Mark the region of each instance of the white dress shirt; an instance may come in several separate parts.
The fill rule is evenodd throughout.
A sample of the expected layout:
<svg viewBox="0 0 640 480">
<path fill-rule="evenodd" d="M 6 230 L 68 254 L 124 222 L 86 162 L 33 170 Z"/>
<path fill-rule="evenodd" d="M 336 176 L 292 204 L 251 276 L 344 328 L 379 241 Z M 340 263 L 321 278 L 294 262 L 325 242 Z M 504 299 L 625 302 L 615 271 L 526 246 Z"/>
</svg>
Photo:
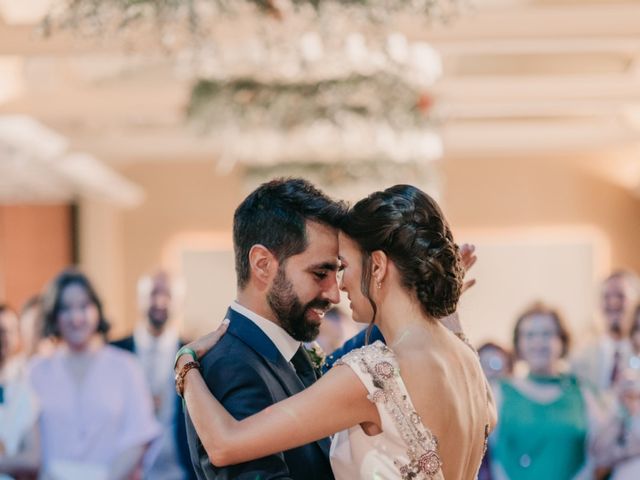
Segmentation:
<svg viewBox="0 0 640 480">
<path fill-rule="evenodd" d="M 614 365 L 615 353 L 618 352 L 618 364 L 621 371 L 628 366 L 632 351 L 631 345 L 628 339 L 618 340 L 617 341 L 606 335 L 605 335 L 576 354 L 571 360 L 573 371 L 584 381 L 597 388 L 602 392 L 607 392 L 611 387 L 611 378 Z"/>
<path fill-rule="evenodd" d="M 174 373 L 173 366 L 176 353 L 179 347 L 179 338 L 177 333 L 174 329 L 166 328 L 159 337 L 151 335 L 145 325 L 140 324 L 134 331 L 135 351 L 142 365 L 148 385 L 153 396 L 160 403 L 156 405 L 158 409 L 156 413 L 159 420 L 165 424 L 173 422 L 173 417 L 175 400 Z"/>
<path fill-rule="evenodd" d="M 151 335 L 144 324 L 140 324 L 134 331 L 135 353 L 139 359 L 144 371 L 145 376 L 154 400 L 156 417 L 162 426 L 162 437 L 152 446 L 150 457 L 154 459 L 151 465 L 146 465 L 145 478 L 157 480 L 170 480 L 183 479 L 185 475 L 179 463 L 175 438 L 176 405 L 173 363 L 179 346 L 179 337 L 177 331 L 172 328 L 166 328 L 159 337 Z"/>
<path fill-rule="evenodd" d="M 273 343 L 284 358 L 290 363 L 302 343 L 296 340 L 285 330 L 280 326 L 273 322 L 240 305 L 236 300 L 230 306 L 230 308 L 249 319 L 260 328 L 263 332 Z"/>
</svg>

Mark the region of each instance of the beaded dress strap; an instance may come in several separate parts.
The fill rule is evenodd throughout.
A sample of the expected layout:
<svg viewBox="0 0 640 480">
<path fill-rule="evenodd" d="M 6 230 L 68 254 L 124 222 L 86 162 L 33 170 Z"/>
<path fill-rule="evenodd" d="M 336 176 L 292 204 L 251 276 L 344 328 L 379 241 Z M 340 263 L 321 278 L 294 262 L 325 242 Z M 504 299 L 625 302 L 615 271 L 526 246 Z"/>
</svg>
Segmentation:
<svg viewBox="0 0 640 480">
<path fill-rule="evenodd" d="M 407 448 L 408 463 L 395 458 L 394 463 L 398 469 L 403 480 L 439 480 L 443 479 L 441 469 L 442 463 L 438 453 L 438 444 L 437 439 L 428 428 L 424 426 L 420 416 L 414 408 L 400 374 L 399 367 L 393 351 L 381 342 L 377 341 L 372 344 L 353 351 L 338 361 L 337 364 L 348 364 L 366 374 L 372 379 L 373 388 L 368 397 L 370 401 L 382 406 L 389 415 Z"/>
</svg>

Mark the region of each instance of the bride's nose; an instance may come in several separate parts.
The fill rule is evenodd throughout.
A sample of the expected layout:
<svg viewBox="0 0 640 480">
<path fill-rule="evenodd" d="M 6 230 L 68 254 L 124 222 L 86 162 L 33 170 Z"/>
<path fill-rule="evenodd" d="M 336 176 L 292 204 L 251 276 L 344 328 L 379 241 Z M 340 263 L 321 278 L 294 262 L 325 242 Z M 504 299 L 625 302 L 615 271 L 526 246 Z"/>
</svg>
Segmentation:
<svg viewBox="0 0 640 480">
<path fill-rule="evenodd" d="M 344 273 L 342 270 L 337 273 L 337 282 L 339 290 L 347 292 L 344 284 Z"/>
</svg>

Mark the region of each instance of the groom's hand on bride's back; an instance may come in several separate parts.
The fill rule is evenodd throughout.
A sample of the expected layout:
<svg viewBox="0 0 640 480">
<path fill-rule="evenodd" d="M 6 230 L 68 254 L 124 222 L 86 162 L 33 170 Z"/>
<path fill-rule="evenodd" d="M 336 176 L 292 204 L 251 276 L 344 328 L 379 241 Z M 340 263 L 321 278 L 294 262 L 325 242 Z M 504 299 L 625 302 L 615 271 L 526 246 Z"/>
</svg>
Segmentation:
<svg viewBox="0 0 640 480">
<path fill-rule="evenodd" d="M 462 266 L 464 271 L 464 278 L 460 296 L 463 294 L 477 283 L 475 278 L 467 278 L 467 274 L 477 261 L 477 256 L 475 253 L 475 245 L 464 243 L 459 248 Z M 449 315 L 440 319 L 440 321 L 446 328 L 455 333 L 461 333 L 463 330 L 459 317 L 458 310 Z"/>
<path fill-rule="evenodd" d="M 467 273 L 473 266 L 477 260 L 477 256 L 475 253 L 475 245 L 466 243 L 461 245 L 459 249 L 461 258 L 462 265 L 465 273 L 464 278 L 464 282 L 462 287 L 461 294 L 463 293 L 473 286 L 477 281 L 473 278 L 467 278 Z"/>
</svg>

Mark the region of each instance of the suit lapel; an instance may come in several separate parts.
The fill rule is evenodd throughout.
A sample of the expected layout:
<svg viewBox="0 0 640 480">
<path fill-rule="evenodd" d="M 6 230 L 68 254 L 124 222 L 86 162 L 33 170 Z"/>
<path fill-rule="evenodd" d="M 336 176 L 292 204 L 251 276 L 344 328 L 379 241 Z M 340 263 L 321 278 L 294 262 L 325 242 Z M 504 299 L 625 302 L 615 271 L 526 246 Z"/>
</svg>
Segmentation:
<svg viewBox="0 0 640 480">
<path fill-rule="evenodd" d="M 237 337 L 265 359 L 265 363 L 273 373 L 289 396 L 299 393 L 305 388 L 292 365 L 285 359 L 274 344 L 264 332 L 252 321 L 229 307 L 225 318 L 229 319 L 230 323 L 226 334 L 231 334 Z M 329 458 L 330 441 L 327 437 L 316 442 L 319 447 L 327 459 Z"/>
<path fill-rule="evenodd" d="M 304 389 L 304 386 L 296 374 L 292 366 L 286 361 L 277 348 L 265 333 L 253 322 L 241 314 L 229 308 L 226 316 L 230 321 L 227 333 L 236 336 L 266 360 L 266 364 L 278 379 L 289 396 L 295 395 Z"/>
</svg>

